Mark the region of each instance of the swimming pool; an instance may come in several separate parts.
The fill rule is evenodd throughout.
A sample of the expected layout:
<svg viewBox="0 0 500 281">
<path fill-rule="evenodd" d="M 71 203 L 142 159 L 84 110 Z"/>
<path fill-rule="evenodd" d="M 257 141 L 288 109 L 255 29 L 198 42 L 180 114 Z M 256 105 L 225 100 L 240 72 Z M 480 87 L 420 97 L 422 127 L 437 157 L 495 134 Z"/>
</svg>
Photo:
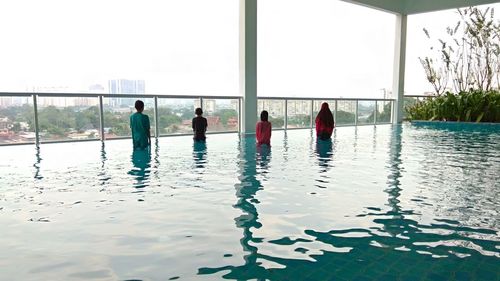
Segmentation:
<svg viewBox="0 0 500 281">
<path fill-rule="evenodd" d="M 210 135 L 206 144 L 194 144 L 189 137 L 160 138 L 149 153 L 143 152 L 132 153 L 130 140 L 99 142 L 45 144 L 38 150 L 31 146 L 0 147 L 0 280 L 62 280 L 77 279 L 100 280 L 216 280 L 220 279 L 327 280 L 500 280 L 500 125 L 412 124 L 337 128 L 332 142 L 317 142 L 310 130 L 273 131 L 272 149 L 256 149 L 254 137 L 240 138 L 235 134 Z"/>
</svg>

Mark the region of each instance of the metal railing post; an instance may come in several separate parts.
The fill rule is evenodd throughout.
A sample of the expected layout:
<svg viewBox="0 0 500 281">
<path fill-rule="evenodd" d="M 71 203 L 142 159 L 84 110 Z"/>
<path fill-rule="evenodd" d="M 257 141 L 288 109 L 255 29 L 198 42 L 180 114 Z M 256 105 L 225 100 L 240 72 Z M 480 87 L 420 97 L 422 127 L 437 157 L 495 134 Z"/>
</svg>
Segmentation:
<svg viewBox="0 0 500 281">
<path fill-rule="evenodd" d="M 36 146 L 39 146 L 40 142 L 39 129 L 38 110 L 37 103 L 37 95 L 35 94 L 33 94 L 33 100 L 34 116 L 35 142 Z"/>
<path fill-rule="evenodd" d="M 285 99 L 285 103 L 284 116 L 285 114 L 284 119 L 284 129 L 287 130 L 288 126 L 288 101 L 289 100 Z"/>
<path fill-rule="evenodd" d="M 158 138 L 159 136 L 159 128 L 158 124 L 159 124 L 158 105 L 158 98 L 156 95 L 154 98 L 154 107 L 155 125 L 155 138 Z"/>
<path fill-rule="evenodd" d="M 359 100 L 356 100 L 355 109 L 355 121 L 354 125 L 357 126 L 358 124 L 358 108 Z"/>
<path fill-rule="evenodd" d="M 391 102 L 391 110 L 390 123 L 393 123 L 394 111 L 394 102 L 393 100 L 389 102 Z"/>
<path fill-rule="evenodd" d="M 312 130 L 313 126 L 313 116 L 314 104 L 314 100 L 309 101 L 311 102 L 310 111 L 310 127 Z"/>
<path fill-rule="evenodd" d="M 335 100 L 334 103 L 334 115 L 333 113 L 334 117 L 334 121 L 336 125 L 337 119 L 338 104 L 338 100 Z"/>
<path fill-rule="evenodd" d="M 238 133 L 240 133 L 241 135 L 242 129 L 242 121 L 241 123 L 242 117 L 242 100 L 241 96 L 238 100 Z"/>
<path fill-rule="evenodd" d="M 100 127 L 101 141 L 103 142 L 105 141 L 104 124 L 104 114 L 103 101 L 103 97 L 101 94 L 99 97 L 99 107 Z"/>
<path fill-rule="evenodd" d="M 374 125 L 377 124 L 377 120 L 378 108 L 378 103 L 375 99 L 375 103 L 374 118 L 374 123 L 373 123 Z"/>
</svg>

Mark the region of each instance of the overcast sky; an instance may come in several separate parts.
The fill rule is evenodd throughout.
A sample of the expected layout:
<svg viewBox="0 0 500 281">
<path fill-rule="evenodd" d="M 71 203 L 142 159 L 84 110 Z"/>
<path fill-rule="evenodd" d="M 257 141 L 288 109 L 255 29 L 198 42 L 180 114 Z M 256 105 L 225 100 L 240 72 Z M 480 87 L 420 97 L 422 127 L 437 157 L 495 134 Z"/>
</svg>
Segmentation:
<svg viewBox="0 0 500 281">
<path fill-rule="evenodd" d="M 146 79 L 146 91 L 151 94 L 183 94 L 238 95 L 238 1 L 233 0 L 25 0 L 2 0 L 0 6 L 0 91 L 24 91 L 37 87 L 64 86 L 70 91 L 86 90 L 91 83 L 106 86 L 108 79 Z M 258 36 L 258 92 L 260 96 L 351 97 L 380 97 L 383 88 L 391 89 L 393 60 L 395 16 L 390 14 L 336 0 L 259 0 Z M 429 41 L 423 36 L 422 27 L 426 27 L 434 34 L 443 34 L 445 27 L 457 21 L 455 10 L 411 16 L 408 21 L 408 37 L 406 90 L 407 94 L 418 94 L 431 89 L 425 81 L 423 72 L 417 58 L 428 53 Z"/>
</svg>

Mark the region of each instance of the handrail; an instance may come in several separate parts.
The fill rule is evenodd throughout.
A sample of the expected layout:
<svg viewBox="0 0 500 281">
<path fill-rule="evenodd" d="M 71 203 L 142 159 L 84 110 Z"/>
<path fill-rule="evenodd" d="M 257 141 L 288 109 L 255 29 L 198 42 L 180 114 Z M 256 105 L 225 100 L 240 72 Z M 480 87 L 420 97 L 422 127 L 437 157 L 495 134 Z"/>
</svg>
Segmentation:
<svg viewBox="0 0 500 281">
<path fill-rule="evenodd" d="M 155 120 L 158 120 L 158 99 L 192 99 L 199 100 L 203 107 L 203 100 L 210 99 L 227 99 L 238 100 L 238 124 L 241 125 L 243 104 L 243 97 L 239 96 L 215 96 L 193 95 L 163 95 L 129 94 L 89 93 L 53 93 L 31 92 L 0 92 L 0 98 L 5 97 L 32 97 L 32 101 L 34 116 L 35 144 L 73 142 L 99 140 L 104 141 L 118 139 L 131 138 L 129 137 L 119 137 L 106 139 L 104 131 L 105 126 L 104 113 L 104 98 L 131 98 L 154 99 L 154 108 Z M 40 97 L 81 98 L 98 98 L 99 114 L 100 138 L 76 140 L 71 139 L 53 140 L 41 140 L 39 133 L 39 111 L 38 106 Z M 332 110 L 336 121 L 339 101 L 350 101 L 355 103 L 353 122 L 348 124 L 336 124 L 339 126 L 362 126 L 367 125 L 390 124 L 393 118 L 393 110 L 391 110 L 389 121 L 383 120 L 378 120 L 377 115 L 379 111 L 379 103 L 390 102 L 393 109 L 395 99 L 374 98 L 347 98 L 325 97 L 275 97 L 268 96 L 264 97 L 257 97 L 257 101 L 284 101 L 283 108 L 284 112 L 283 121 L 285 125 L 284 128 L 277 128 L 272 130 L 312 129 L 314 125 L 312 121 L 314 116 L 313 110 L 315 101 L 332 101 Z M 288 105 L 290 101 L 306 101 L 310 103 L 310 108 L 307 115 L 310 115 L 309 126 L 295 127 L 289 123 Z M 359 123 L 359 102 L 368 101 L 374 102 L 373 114 L 373 120 L 368 123 Z M 155 124 L 155 137 L 174 136 L 185 135 L 187 134 L 160 134 Z M 225 133 L 234 133 L 241 132 L 239 127 L 237 131 L 206 132 L 210 134 Z M 17 143 L 0 143 L 0 146 L 22 144 L 33 143 L 31 142 L 21 142 Z M 414 96 L 408 95 L 407 97 L 430 97 L 428 96 Z"/>
<path fill-rule="evenodd" d="M 193 98 L 198 99 L 202 97 L 212 99 L 239 99 L 243 97 L 239 96 L 217 96 L 195 95 L 167 95 L 145 94 L 121 94 L 99 93 L 58 93 L 36 92 L 0 92 L 0 97 L 13 97 L 28 96 L 36 95 L 40 97 L 97 97 L 101 96 L 105 98 L 152 98 L 156 97 L 161 98 L 189 99 Z"/>
<path fill-rule="evenodd" d="M 417 98 L 434 98 L 437 96 L 433 95 L 404 95 L 404 97 Z"/>
<path fill-rule="evenodd" d="M 329 100 L 336 101 L 334 100 L 343 101 L 395 101 L 395 99 L 367 98 L 345 98 L 325 97 L 321 98 L 317 97 L 266 97 L 262 97 L 258 96 L 257 98 L 260 100 L 305 100 L 322 101 Z"/>
</svg>

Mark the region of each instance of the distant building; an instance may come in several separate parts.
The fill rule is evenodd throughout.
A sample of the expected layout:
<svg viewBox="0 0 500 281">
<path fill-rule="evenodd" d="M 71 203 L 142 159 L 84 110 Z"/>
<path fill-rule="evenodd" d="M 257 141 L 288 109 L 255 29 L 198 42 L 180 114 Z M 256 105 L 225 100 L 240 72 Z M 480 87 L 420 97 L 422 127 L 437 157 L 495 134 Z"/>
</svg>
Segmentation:
<svg viewBox="0 0 500 281">
<path fill-rule="evenodd" d="M 392 99 L 393 97 L 392 92 L 393 91 L 385 88 L 382 88 L 381 90 L 383 95 L 383 99 Z"/>
<path fill-rule="evenodd" d="M 0 108 L 1 108 L 4 107 L 2 108 L 8 107 L 12 105 L 12 97 L 0 97 Z"/>
<path fill-rule="evenodd" d="M 117 80 L 109 80 L 108 84 L 109 94 L 120 94 L 141 95 L 145 95 L 145 82 L 146 81 L 142 80 L 115 79 Z M 135 98 L 125 98 L 120 97 L 116 98 L 112 98 L 110 106 L 117 107 L 121 107 L 125 106 L 129 107 L 134 105 Z"/>
</svg>

